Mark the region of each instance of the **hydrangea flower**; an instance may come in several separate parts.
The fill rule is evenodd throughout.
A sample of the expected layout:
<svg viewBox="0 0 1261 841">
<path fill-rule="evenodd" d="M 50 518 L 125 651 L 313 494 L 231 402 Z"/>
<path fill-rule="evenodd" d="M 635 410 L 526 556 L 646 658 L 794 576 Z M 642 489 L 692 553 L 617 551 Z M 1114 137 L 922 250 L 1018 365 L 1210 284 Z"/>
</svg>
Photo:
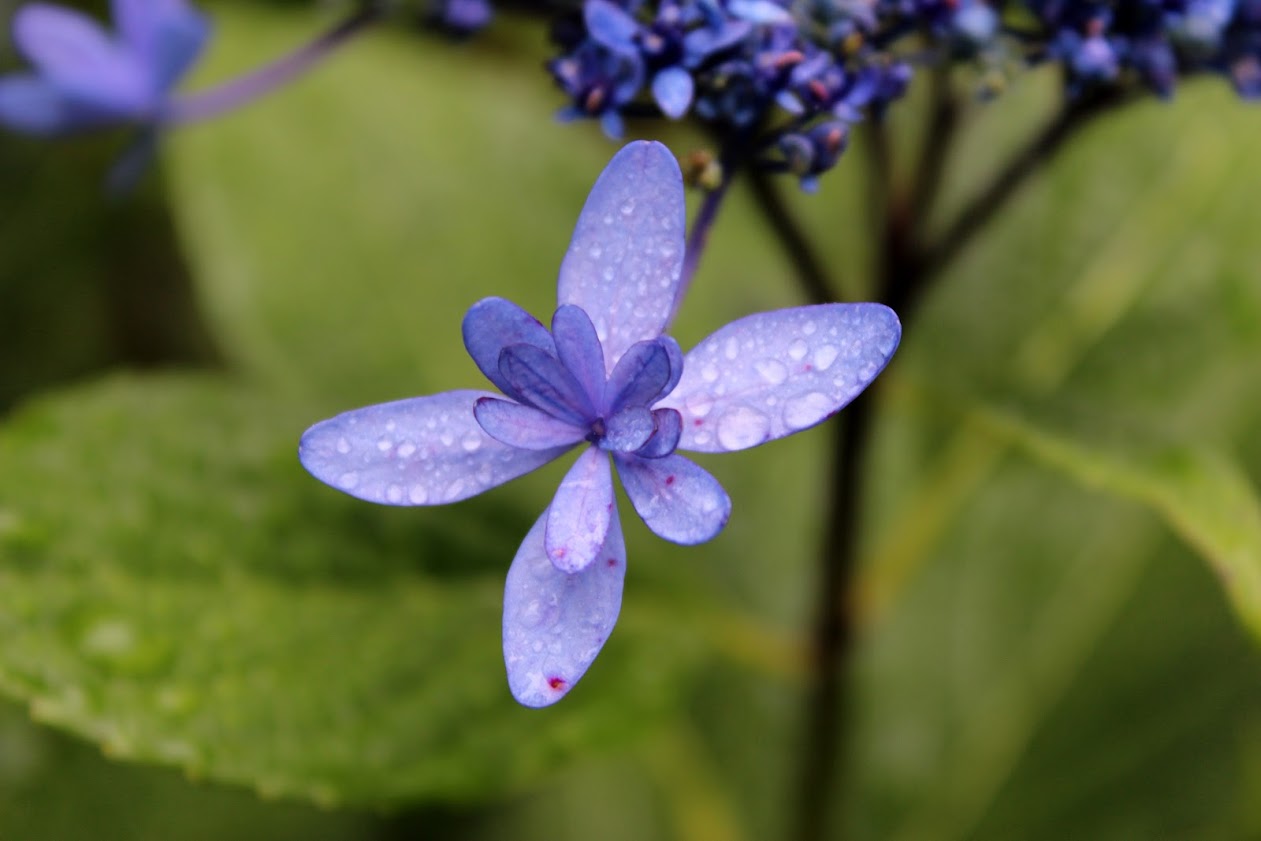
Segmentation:
<svg viewBox="0 0 1261 841">
<path fill-rule="evenodd" d="M 112 0 L 113 17 L 119 29 L 117 38 L 104 30 L 92 19 L 76 11 L 38 2 L 20 8 L 13 21 L 13 43 L 34 67 L 34 72 L 20 72 L 0 78 L 0 123 L 20 132 L 43 136 L 63 134 L 118 123 L 151 123 L 160 121 L 174 85 L 197 58 L 209 35 L 208 21 L 184 0 Z"/>
<path fill-rule="evenodd" d="M 671 153 L 659 143 L 636 141 L 618 153 L 595 184 L 580 217 L 559 274 L 558 305 L 549 331 L 521 308 L 501 298 L 482 299 L 469 310 L 463 322 L 463 341 L 474 362 L 501 393 L 464 389 L 349 411 L 311 427 L 300 440 L 299 459 L 315 477 L 357 498 L 390 505 L 432 505 L 460 501 L 535 469 L 577 447 L 581 452 L 517 553 L 507 576 L 502 637 L 510 689 L 520 703 L 536 707 L 555 703 L 582 677 L 612 630 L 620 609 L 627 555 L 614 499 L 613 466 L 636 512 L 655 534 L 679 544 L 696 544 L 713 538 L 727 522 L 732 502 L 715 477 L 675 450 L 716 453 L 749 448 L 821 423 L 858 395 L 886 365 L 901 337 L 895 313 L 880 304 L 831 304 L 793 308 L 741 318 L 712 334 L 685 356 L 665 330 L 672 315 L 683 266 L 685 215 L 682 174 Z"/>
</svg>

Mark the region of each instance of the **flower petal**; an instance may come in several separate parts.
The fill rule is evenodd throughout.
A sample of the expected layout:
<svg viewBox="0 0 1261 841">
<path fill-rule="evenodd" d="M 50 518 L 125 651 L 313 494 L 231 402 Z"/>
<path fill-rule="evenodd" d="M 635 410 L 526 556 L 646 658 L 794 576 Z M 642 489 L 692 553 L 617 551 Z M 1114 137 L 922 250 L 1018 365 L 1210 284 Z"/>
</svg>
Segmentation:
<svg viewBox="0 0 1261 841">
<path fill-rule="evenodd" d="M 719 482 L 705 470 L 682 456 L 670 455 L 654 459 L 617 455 L 616 460 L 621 481 L 638 514 L 654 533 L 672 542 L 689 545 L 704 542 L 715 536 L 725 525 L 731 513 L 731 501 Z"/>
<path fill-rule="evenodd" d="M 654 433 L 655 429 L 654 413 L 641 406 L 632 406 L 609 417 L 606 422 L 606 432 L 603 444 L 604 449 L 617 452 L 631 452 L 636 451 L 647 443 Z"/>
<path fill-rule="evenodd" d="M 152 106 L 154 100 L 146 72 L 135 56 L 120 46 L 92 19 L 76 11 L 38 2 L 24 6 L 15 14 L 13 25 L 13 39 L 19 49 L 48 80 L 68 93 L 126 114 L 137 114 Z"/>
<path fill-rule="evenodd" d="M 40 136 L 48 136 L 63 133 L 83 126 L 90 116 L 81 114 L 60 90 L 43 78 L 33 74 L 17 74 L 0 78 L 0 123 L 19 132 Z"/>
<path fill-rule="evenodd" d="M 313 426 L 303 434 L 298 457 L 306 469 L 319 480 L 360 499 L 390 505 L 429 505 L 450 503 L 473 496 L 537 468 L 564 453 L 569 447 L 534 451 L 509 447 L 486 435 L 474 418 L 474 404 L 483 397 L 495 397 L 487 392 L 464 390 L 370 406 L 338 415 Z"/>
<path fill-rule="evenodd" d="M 585 426 L 595 413 L 590 399 L 581 386 L 555 356 L 532 345 L 519 344 L 506 347 L 500 354 L 500 373 L 522 401 L 574 425 Z"/>
<path fill-rule="evenodd" d="M 661 111 L 670 119 L 678 119 L 684 116 L 691 104 L 694 93 L 694 84 L 691 74 L 680 66 L 666 67 L 656 74 L 652 81 L 652 94 Z"/>
<path fill-rule="evenodd" d="M 668 321 L 681 271 L 684 248 L 685 209 L 681 175 L 675 159 L 666 147 L 657 142 L 639 141 L 626 145 L 613 159 L 594 185 L 577 223 L 571 243 L 561 267 L 558 286 L 558 303 L 580 305 L 592 320 L 603 345 L 606 371 L 611 371 L 626 349 L 637 342 L 658 337 Z"/>
<path fill-rule="evenodd" d="M 627 407 L 651 405 L 672 378 L 669 349 L 661 341 L 643 341 L 631 346 L 617 363 L 605 387 L 604 404 L 606 411 L 616 413 Z"/>
<path fill-rule="evenodd" d="M 509 685 L 515 700 L 528 707 L 543 707 L 558 701 L 576 684 L 591 664 L 612 631 L 620 610 L 627 553 L 618 519 L 615 511 L 597 560 L 580 573 L 568 574 L 555 569 L 544 551 L 545 527 L 550 512 L 544 512 L 525 538 L 509 570 L 504 595 L 503 647 Z"/>
<path fill-rule="evenodd" d="M 654 421 L 655 429 L 651 437 L 634 454 L 643 458 L 660 458 L 674 452 L 680 440 L 682 427 L 681 415 L 674 409 L 654 409 L 652 413 Z"/>
<path fill-rule="evenodd" d="M 587 447 L 562 481 L 549 510 L 545 539 L 546 553 L 555 567 L 562 572 L 575 573 L 584 569 L 595 560 L 606 540 L 615 509 L 614 491 L 608 455 L 597 447 Z"/>
<path fill-rule="evenodd" d="M 112 0 L 113 18 L 123 41 L 149 71 L 155 90 L 166 90 L 188 69 L 206 43 L 210 29 L 208 19 L 184 0 Z"/>
<path fill-rule="evenodd" d="M 573 445 L 585 439 L 587 430 L 557 419 L 539 409 L 492 397 L 485 397 L 475 402 L 474 413 L 477 422 L 488 435 L 500 442 L 513 447 L 531 450 L 541 450 Z"/>
<path fill-rule="evenodd" d="M 594 41 L 611 50 L 629 55 L 639 55 L 634 39 L 639 30 L 639 24 L 627 12 L 606 0 L 587 0 L 583 7 L 584 22 L 591 37 Z"/>
<path fill-rule="evenodd" d="M 558 358 L 584 389 L 593 408 L 599 410 L 603 408 L 596 405 L 602 398 L 605 385 L 605 376 L 602 347 L 589 317 L 581 308 L 571 305 L 565 305 L 557 309 L 552 321 L 552 330 Z"/>
<path fill-rule="evenodd" d="M 491 297 L 479 301 L 468 310 L 462 324 L 462 333 L 465 346 L 470 356 L 484 375 L 505 394 L 516 399 L 520 398 L 502 376 L 499 367 L 500 354 L 507 345 L 528 344 L 552 353 L 556 350 L 551 335 L 544 325 L 515 303 L 499 297 Z"/>
<path fill-rule="evenodd" d="M 888 362 L 900 340 L 900 325 L 894 312 L 878 303 L 830 304 L 788 309 L 746 317 L 719 329 L 687 354 L 681 382 L 659 405 L 678 409 L 684 422 L 680 449 L 707 452 L 742 450 L 813 426 L 839 411 L 871 383 Z"/>
</svg>

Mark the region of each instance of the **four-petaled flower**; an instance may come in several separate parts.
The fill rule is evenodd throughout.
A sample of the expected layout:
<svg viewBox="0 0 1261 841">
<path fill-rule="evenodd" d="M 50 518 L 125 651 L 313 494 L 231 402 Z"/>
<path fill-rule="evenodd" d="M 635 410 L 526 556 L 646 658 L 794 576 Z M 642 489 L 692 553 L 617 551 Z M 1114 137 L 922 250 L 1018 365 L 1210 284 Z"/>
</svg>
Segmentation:
<svg viewBox="0 0 1261 841">
<path fill-rule="evenodd" d="M 122 123 L 152 124 L 162 120 L 173 87 L 198 56 L 208 37 L 210 27 L 204 17 L 183 0 L 112 0 L 113 15 L 120 33 L 117 39 L 80 12 L 35 2 L 19 10 L 12 25 L 15 45 L 36 70 L 0 77 L 0 123 L 15 130 L 36 135 L 55 135 Z"/>
<path fill-rule="evenodd" d="M 511 693 L 524 705 L 545 706 L 561 698 L 585 672 L 613 628 L 620 609 L 626 554 L 614 499 L 611 460 L 637 513 L 655 534 L 684 545 L 714 538 L 727 521 L 732 503 L 716 478 L 674 451 L 724 452 L 748 448 L 820 423 L 861 393 L 887 363 L 901 338 L 895 313 L 880 304 L 826 304 L 746 316 L 716 331 L 685 356 L 665 331 L 673 312 L 684 257 L 684 195 L 679 167 L 665 146 L 637 141 L 620 151 L 599 178 L 583 210 L 559 275 L 558 304 L 550 331 L 522 309 L 504 299 L 489 298 L 473 305 L 462 323 L 465 346 L 478 367 L 502 393 L 454 391 L 354 410 L 315 425 L 301 438 L 300 460 L 315 477 L 360 499 L 394 505 L 442 504 L 467 498 L 541 466 L 577 446 L 586 445 L 520 548 L 508 574 L 504 602 L 504 651 Z"/>
</svg>

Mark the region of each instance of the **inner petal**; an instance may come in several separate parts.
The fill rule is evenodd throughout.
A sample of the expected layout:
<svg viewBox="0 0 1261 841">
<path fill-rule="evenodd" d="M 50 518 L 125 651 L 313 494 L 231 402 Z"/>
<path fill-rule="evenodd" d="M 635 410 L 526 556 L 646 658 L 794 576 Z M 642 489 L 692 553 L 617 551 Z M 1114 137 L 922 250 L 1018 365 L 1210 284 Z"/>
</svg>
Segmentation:
<svg viewBox="0 0 1261 841">
<path fill-rule="evenodd" d="M 614 413 L 631 406 L 648 406 L 661 395 L 663 388 L 672 380 L 670 354 L 666 346 L 658 340 L 650 340 L 633 344 L 617 363 L 606 384 L 604 398 L 606 410 Z"/>
<path fill-rule="evenodd" d="M 532 345 L 517 344 L 508 346 L 501 352 L 499 362 L 500 373 L 514 392 L 526 403 L 546 412 L 556 418 L 584 428 L 596 414 L 587 393 L 559 360 L 550 353 Z"/>
<path fill-rule="evenodd" d="M 633 452 L 646 444 L 654 433 L 655 425 L 653 413 L 645 407 L 630 407 L 608 418 L 605 424 L 606 430 L 605 435 L 599 446 L 603 449 L 618 452 Z"/>
<path fill-rule="evenodd" d="M 594 409 L 601 412 L 605 380 L 605 374 L 603 350 L 595 329 L 588 315 L 582 308 L 575 305 L 563 305 L 556 310 L 552 323 L 552 331 L 559 360 L 585 390 Z"/>
</svg>

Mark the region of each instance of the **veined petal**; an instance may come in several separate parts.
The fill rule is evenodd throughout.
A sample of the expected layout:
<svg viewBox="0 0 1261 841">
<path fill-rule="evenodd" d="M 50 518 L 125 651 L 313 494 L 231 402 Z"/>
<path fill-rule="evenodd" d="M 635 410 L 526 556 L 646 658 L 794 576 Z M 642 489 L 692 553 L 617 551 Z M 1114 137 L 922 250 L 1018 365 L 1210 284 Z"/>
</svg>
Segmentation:
<svg viewBox="0 0 1261 841">
<path fill-rule="evenodd" d="M 602 347 L 589 317 L 581 308 L 571 305 L 566 305 L 558 308 L 553 318 L 552 326 L 553 338 L 559 360 L 579 383 L 587 394 L 593 408 L 599 409 L 598 403 L 602 400 L 605 384 L 605 374 Z"/>
<path fill-rule="evenodd" d="M 557 419 L 538 409 L 498 398 L 484 397 L 476 402 L 474 410 L 475 418 L 484 431 L 493 438 L 509 446 L 532 450 L 541 450 L 573 445 L 583 440 L 587 434 L 586 430 Z"/>
<path fill-rule="evenodd" d="M 674 452 L 678 445 L 681 436 L 682 424 L 681 416 L 677 410 L 666 408 L 652 410 L 655 427 L 653 434 L 634 454 L 642 458 L 660 458 Z"/>
<path fill-rule="evenodd" d="M 655 429 L 654 413 L 641 406 L 632 406 L 613 415 L 606 420 L 606 431 L 602 448 L 615 452 L 631 452 L 636 451 L 647 443 L 654 433 Z"/>
<path fill-rule="evenodd" d="M 479 301 L 468 310 L 462 324 L 462 333 L 465 346 L 470 356 L 484 375 L 505 394 L 516 399 L 520 398 L 500 373 L 499 363 L 502 350 L 508 345 L 529 344 L 551 353 L 556 352 L 552 336 L 540 322 L 519 306 L 503 298 L 491 297 Z"/>
<path fill-rule="evenodd" d="M 145 71 L 136 57 L 119 45 L 92 18 L 72 10 L 37 2 L 20 8 L 13 19 L 13 36 L 16 46 L 48 80 L 69 94 L 130 114 L 137 114 L 152 106 L 154 101 Z"/>
<path fill-rule="evenodd" d="M 627 494 L 640 517 L 651 530 L 661 537 L 676 543 L 688 545 L 704 542 L 716 536 L 726 524 L 731 512 L 731 501 L 719 482 L 711 475 L 693 462 L 679 455 L 669 455 L 654 459 L 646 459 L 635 456 L 616 455 L 619 475 Z"/>
<path fill-rule="evenodd" d="M 681 271 L 684 248 L 685 210 L 681 175 L 675 159 L 666 147 L 656 142 L 640 141 L 627 144 L 612 160 L 594 185 L 577 223 L 568 252 L 561 266 L 558 287 L 558 303 L 578 305 L 590 316 L 603 345 L 606 373 L 611 371 L 624 352 L 636 342 L 660 336 L 668 320 Z"/>
<path fill-rule="evenodd" d="M 669 349 L 659 341 L 654 340 L 640 342 L 630 347 L 618 362 L 610 376 L 604 393 L 604 406 L 606 411 L 615 413 L 632 406 L 646 406 L 656 399 L 672 378 Z"/>
<path fill-rule="evenodd" d="M 607 0 L 586 0 L 583 6 L 583 14 L 586 27 L 593 40 L 605 47 L 616 52 L 632 55 L 638 55 L 638 50 L 633 40 L 639 29 L 639 25 L 631 15 Z"/>
<path fill-rule="evenodd" d="M 681 381 L 658 405 L 678 409 L 684 421 L 680 449 L 707 452 L 742 450 L 814 426 L 839 411 L 871 383 L 889 361 L 900 340 L 901 325 L 893 311 L 877 303 L 814 305 L 753 315 L 728 324 L 711 335 L 687 354 Z"/>
<path fill-rule="evenodd" d="M 597 448 L 588 446 L 579 457 L 562 481 L 550 507 L 547 522 L 545 543 L 546 553 L 555 567 L 566 574 L 579 572 L 594 562 L 606 540 L 615 512 L 614 492 L 608 454 Z"/>
<path fill-rule="evenodd" d="M 429 505 L 450 503 L 473 496 L 537 468 L 569 450 L 568 446 L 544 450 L 526 450 L 508 446 L 486 435 L 473 416 L 477 400 L 495 395 L 480 391 L 464 390 L 370 406 L 338 415 L 313 426 L 304 433 L 299 448 L 299 458 L 304 467 L 318 479 L 343 492 L 371 502 L 394 505 Z"/>
<path fill-rule="evenodd" d="M 554 355 L 531 345 L 520 344 L 507 346 L 500 354 L 500 373 L 522 401 L 574 425 L 584 426 L 595 414 L 589 397 L 581 386 Z"/>
<path fill-rule="evenodd" d="M 525 538 L 509 570 L 504 595 L 503 648 L 509 685 L 515 700 L 528 707 L 544 707 L 559 700 L 581 679 L 612 631 L 620 610 L 627 553 L 618 519 L 614 511 L 606 537 L 595 562 L 579 573 L 569 574 L 555 569 L 544 549 L 546 523 L 550 512 L 544 512 Z"/>
<path fill-rule="evenodd" d="M 659 108 L 669 119 L 678 119 L 684 116 L 691 104 L 694 93 L 694 84 L 691 74 L 680 66 L 666 67 L 657 73 L 652 80 L 652 94 Z"/>
</svg>

